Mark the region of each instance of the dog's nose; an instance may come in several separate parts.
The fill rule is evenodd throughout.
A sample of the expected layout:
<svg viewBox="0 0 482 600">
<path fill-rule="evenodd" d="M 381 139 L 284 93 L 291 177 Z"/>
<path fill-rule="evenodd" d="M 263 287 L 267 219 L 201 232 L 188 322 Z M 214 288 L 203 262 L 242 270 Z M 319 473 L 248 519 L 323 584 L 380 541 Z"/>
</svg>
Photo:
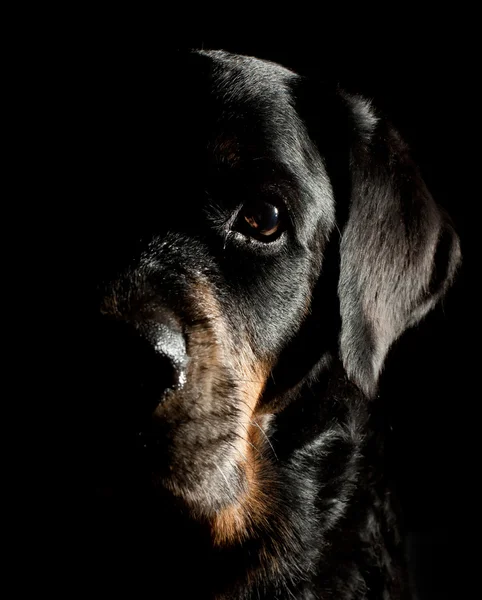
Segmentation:
<svg viewBox="0 0 482 600">
<path fill-rule="evenodd" d="M 102 397 L 118 407 L 123 404 L 130 413 L 133 409 L 140 414 L 151 414 L 166 397 L 168 391 L 182 387 L 185 381 L 185 373 L 187 362 L 186 343 L 180 324 L 172 317 L 166 314 L 151 320 L 143 320 L 136 323 L 104 318 L 100 328 L 97 349 L 97 376 Z"/>
<path fill-rule="evenodd" d="M 148 344 L 154 357 L 154 361 L 157 365 L 160 376 L 158 386 L 164 390 L 181 387 L 185 382 L 185 373 L 187 361 L 186 344 L 182 329 L 177 321 L 170 317 L 165 316 L 162 321 L 151 321 L 143 322 L 135 327 L 142 340 L 145 340 Z"/>
</svg>

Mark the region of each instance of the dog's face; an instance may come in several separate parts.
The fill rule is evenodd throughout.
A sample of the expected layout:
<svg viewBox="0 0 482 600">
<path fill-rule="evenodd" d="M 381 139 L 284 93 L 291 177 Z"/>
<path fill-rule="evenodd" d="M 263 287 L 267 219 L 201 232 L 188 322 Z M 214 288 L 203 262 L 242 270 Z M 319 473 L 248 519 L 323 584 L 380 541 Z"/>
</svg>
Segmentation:
<svg viewBox="0 0 482 600">
<path fill-rule="evenodd" d="M 159 147 L 167 157 L 149 158 L 150 185 L 142 186 L 127 210 L 113 208 L 114 231 L 105 228 L 98 258 L 95 374 L 95 422 L 107 459 L 101 465 L 125 480 L 124 468 L 146 468 L 151 484 L 183 500 L 194 514 L 213 521 L 219 541 L 241 536 L 243 512 L 236 507 L 249 505 L 249 514 L 262 513 L 277 479 L 265 458 L 277 412 L 317 364 L 314 360 L 298 371 L 289 389 L 278 387 L 277 368 L 304 361 L 289 353 L 303 329 L 319 361 L 341 360 L 349 377 L 369 396 L 375 392 L 378 375 L 389 346 L 404 330 L 422 317 L 444 290 L 458 260 L 458 243 L 425 189 L 400 140 L 363 100 L 335 93 L 326 96 L 294 74 L 274 64 L 220 53 L 193 53 L 179 58 L 160 121 L 155 119 Z M 336 248 L 339 281 L 323 280 L 329 246 Z M 320 338 L 319 322 L 326 323 L 326 340 Z M 340 305 L 322 301 L 337 297 Z M 329 334 L 334 322 L 338 335 Z M 327 315 L 326 305 L 336 309 Z"/>
</svg>

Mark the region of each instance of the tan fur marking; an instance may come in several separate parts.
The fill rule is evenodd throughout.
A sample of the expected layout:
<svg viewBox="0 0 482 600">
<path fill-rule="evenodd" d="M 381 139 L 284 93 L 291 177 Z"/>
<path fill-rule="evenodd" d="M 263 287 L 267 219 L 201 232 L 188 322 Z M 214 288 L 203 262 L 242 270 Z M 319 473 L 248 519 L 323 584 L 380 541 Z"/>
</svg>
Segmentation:
<svg viewBox="0 0 482 600">
<path fill-rule="evenodd" d="M 251 446 L 247 445 L 248 461 L 243 464 L 246 480 L 247 490 L 243 497 L 239 498 L 237 503 L 230 506 L 220 512 L 212 519 L 211 526 L 214 545 L 219 546 L 231 545 L 242 541 L 256 534 L 256 530 L 269 529 L 271 493 L 276 487 L 274 478 L 271 473 L 269 462 L 260 458 Z"/>
<path fill-rule="evenodd" d="M 211 524 L 214 545 L 229 545 L 243 540 L 253 535 L 257 529 L 269 527 L 269 520 L 270 493 L 275 486 L 275 482 L 269 460 L 264 457 L 263 452 L 267 442 L 262 430 L 262 424 L 258 423 L 256 411 L 257 404 L 264 387 L 270 369 L 257 371 L 245 369 L 240 370 L 246 378 L 246 385 L 243 389 L 246 405 L 241 407 L 243 417 L 240 425 L 239 454 L 247 459 L 239 462 L 245 476 L 246 491 L 236 503 L 226 508 L 214 517 Z"/>
<path fill-rule="evenodd" d="M 263 456 L 263 449 L 267 455 L 270 450 L 266 450 L 267 440 L 262 429 L 261 416 L 257 414 L 258 403 L 270 373 L 271 365 L 260 363 L 254 354 L 247 336 L 240 346 L 235 346 L 226 329 L 226 324 L 216 299 L 209 286 L 200 281 L 196 288 L 200 313 L 214 324 L 214 330 L 221 353 L 217 352 L 206 361 L 215 374 L 218 360 L 223 360 L 223 366 L 229 365 L 232 373 L 236 374 L 237 389 L 242 392 L 239 401 L 240 417 L 237 442 L 238 451 L 236 458 L 245 478 L 245 492 L 236 503 L 225 508 L 211 519 L 211 528 L 214 544 L 219 545 L 228 545 L 247 538 L 257 529 L 270 526 L 268 522 L 271 491 L 276 486 L 269 461 Z"/>
</svg>

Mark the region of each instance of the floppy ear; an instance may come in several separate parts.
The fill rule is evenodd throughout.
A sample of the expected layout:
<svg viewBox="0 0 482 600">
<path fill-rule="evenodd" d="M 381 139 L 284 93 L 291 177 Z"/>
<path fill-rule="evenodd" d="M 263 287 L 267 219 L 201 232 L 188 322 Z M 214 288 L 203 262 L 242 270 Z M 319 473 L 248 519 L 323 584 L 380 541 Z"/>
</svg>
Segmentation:
<svg viewBox="0 0 482 600">
<path fill-rule="evenodd" d="M 389 348 L 405 330 L 419 322 L 444 294 L 452 279 L 461 257 L 458 238 L 448 219 L 435 203 L 410 156 L 407 146 L 387 121 L 380 117 L 365 99 L 338 91 L 328 91 L 302 82 L 297 91 L 297 104 L 310 136 L 317 146 L 324 161 L 334 192 L 338 225 L 342 232 L 340 248 L 340 271 L 338 289 L 341 316 L 340 355 L 348 376 L 370 397 L 375 395 L 380 373 Z"/>
<path fill-rule="evenodd" d="M 419 322 L 444 294 L 460 261 L 459 241 L 448 219 L 436 205 L 409 154 L 407 147 L 398 134 L 387 122 L 377 117 L 370 105 L 361 98 L 345 96 L 344 99 L 351 111 L 358 136 L 353 141 L 350 158 L 351 188 L 348 218 L 342 234 L 340 249 L 340 275 L 338 288 L 342 326 L 340 340 L 340 353 L 347 374 L 369 397 L 375 394 L 380 373 L 389 348 L 405 330 Z"/>
</svg>

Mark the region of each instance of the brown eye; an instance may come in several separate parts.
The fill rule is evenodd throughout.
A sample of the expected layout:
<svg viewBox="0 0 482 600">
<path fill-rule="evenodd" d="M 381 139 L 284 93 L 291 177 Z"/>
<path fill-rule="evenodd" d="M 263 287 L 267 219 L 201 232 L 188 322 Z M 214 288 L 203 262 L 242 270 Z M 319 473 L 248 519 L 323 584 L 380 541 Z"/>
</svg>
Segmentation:
<svg viewBox="0 0 482 600">
<path fill-rule="evenodd" d="M 276 206 L 267 202 L 248 207 L 244 210 L 244 218 L 245 222 L 249 227 L 248 234 L 253 234 L 267 238 L 272 236 L 279 230 L 281 223 L 281 217 L 279 208 Z"/>
</svg>

